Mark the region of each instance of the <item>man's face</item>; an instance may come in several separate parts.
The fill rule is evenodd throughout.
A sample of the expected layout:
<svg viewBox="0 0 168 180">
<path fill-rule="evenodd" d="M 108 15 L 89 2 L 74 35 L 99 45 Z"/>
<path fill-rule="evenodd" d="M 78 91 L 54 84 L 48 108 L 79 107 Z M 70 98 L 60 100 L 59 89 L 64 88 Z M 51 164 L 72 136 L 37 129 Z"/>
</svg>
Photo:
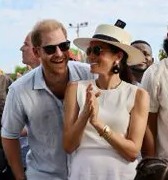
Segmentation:
<svg viewBox="0 0 168 180">
<path fill-rule="evenodd" d="M 30 65 L 31 66 L 35 60 L 36 58 L 33 52 L 33 47 L 31 41 L 31 36 L 32 35 L 28 34 L 25 40 L 23 45 L 20 49 L 22 52 L 22 62 L 27 65 Z"/>
<path fill-rule="evenodd" d="M 40 47 L 37 47 L 38 55 L 40 56 L 42 65 L 43 67 L 44 73 L 49 73 L 60 74 L 65 72 L 67 68 L 68 56 L 68 49 L 66 50 L 61 50 L 59 46 L 55 46 L 55 50 L 54 51 L 50 50 L 50 45 L 58 45 L 67 41 L 67 40 L 61 29 L 58 29 L 50 32 L 46 32 L 41 34 L 41 42 L 42 42 Z"/>
<path fill-rule="evenodd" d="M 132 67 L 136 70 L 142 71 L 142 72 L 146 70 L 153 62 L 152 52 L 151 47 L 144 43 L 134 43 L 136 44 L 132 44 L 132 46 L 138 49 L 143 53 L 145 57 L 145 61 L 143 63 L 136 65 L 135 65 Z"/>
</svg>

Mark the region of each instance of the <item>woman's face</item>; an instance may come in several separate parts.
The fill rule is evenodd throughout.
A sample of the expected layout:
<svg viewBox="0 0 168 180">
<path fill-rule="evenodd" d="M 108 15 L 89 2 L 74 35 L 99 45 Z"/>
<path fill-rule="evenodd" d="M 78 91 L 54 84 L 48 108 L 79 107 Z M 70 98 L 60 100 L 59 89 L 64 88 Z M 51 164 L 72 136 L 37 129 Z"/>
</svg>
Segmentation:
<svg viewBox="0 0 168 180">
<path fill-rule="evenodd" d="M 114 63 L 117 59 L 117 54 L 112 53 L 112 51 L 110 49 L 109 45 L 103 42 L 97 41 L 92 41 L 87 49 L 86 54 L 87 52 L 88 59 L 91 66 L 91 71 L 92 73 L 105 74 L 109 74 L 110 71 L 111 73 L 111 69 Z"/>
</svg>

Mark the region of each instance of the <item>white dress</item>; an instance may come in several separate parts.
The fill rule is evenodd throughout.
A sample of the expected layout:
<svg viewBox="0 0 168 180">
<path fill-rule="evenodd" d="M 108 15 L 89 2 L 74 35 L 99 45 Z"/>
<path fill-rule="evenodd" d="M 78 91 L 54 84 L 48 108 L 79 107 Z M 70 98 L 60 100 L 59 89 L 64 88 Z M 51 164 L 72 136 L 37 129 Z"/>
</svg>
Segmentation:
<svg viewBox="0 0 168 180">
<path fill-rule="evenodd" d="M 69 180 L 133 180 L 136 173 L 135 169 L 137 165 L 138 161 L 130 162 L 126 160 L 105 140 L 101 137 L 88 121 L 80 145 L 76 151 L 72 154 L 70 169 Z M 88 81 L 79 81 L 78 85 L 77 94 L 77 100 L 80 108 L 80 112 L 82 111 L 85 101 L 86 89 L 89 83 L 93 84 L 95 90 L 97 89 L 101 91 L 100 97 L 98 97 L 99 105 L 99 112 L 98 117 L 106 123 L 113 131 L 118 132 L 122 137 L 126 135 L 130 117 L 130 112 L 133 107 L 137 88 L 136 86 L 122 81 L 120 85 L 116 89 L 104 90 L 100 90 L 96 85 L 94 80 L 90 80 Z"/>
</svg>

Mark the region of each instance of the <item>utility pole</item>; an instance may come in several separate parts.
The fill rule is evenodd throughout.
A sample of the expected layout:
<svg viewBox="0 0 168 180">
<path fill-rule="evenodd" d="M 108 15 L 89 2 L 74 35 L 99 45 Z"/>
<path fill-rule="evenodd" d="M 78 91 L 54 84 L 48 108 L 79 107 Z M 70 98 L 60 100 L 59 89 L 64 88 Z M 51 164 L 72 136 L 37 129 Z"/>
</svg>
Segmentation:
<svg viewBox="0 0 168 180">
<path fill-rule="evenodd" d="M 81 22 L 83 23 L 78 23 L 75 25 L 74 25 L 70 23 L 69 26 L 71 28 L 75 28 L 76 30 L 77 37 L 78 39 L 79 35 L 80 28 L 87 27 L 88 26 L 88 22 Z"/>
<path fill-rule="evenodd" d="M 70 22 L 69 27 L 70 28 L 75 28 L 76 30 L 77 39 L 78 37 L 79 39 L 79 34 L 80 28 L 87 27 L 88 26 L 88 22 L 81 22 L 83 23 L 78 23 L 75 25 L 71 24 Z M 77 50 L 77 59 L 81 59 L 80 60 L 82 59 L 81 54 L 78 48 Z"/>
</svg>

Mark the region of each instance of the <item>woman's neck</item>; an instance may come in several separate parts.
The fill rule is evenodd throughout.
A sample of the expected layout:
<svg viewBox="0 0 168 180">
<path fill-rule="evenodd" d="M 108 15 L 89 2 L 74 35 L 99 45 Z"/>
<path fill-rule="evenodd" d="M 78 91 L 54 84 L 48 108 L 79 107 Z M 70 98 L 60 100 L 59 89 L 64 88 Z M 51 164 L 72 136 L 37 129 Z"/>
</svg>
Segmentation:
<svg viewBox="0 0 168 180">
<path fill-rule="evenodd" d="M 100 75 L 96 81 L 97 86 L 101 89 L 115 89 L 119 86 L 122 81 L 119 76 L 119 74 L 115 75 L 117 74 L 110 76 L 102 76 Z"/>
</svg>

